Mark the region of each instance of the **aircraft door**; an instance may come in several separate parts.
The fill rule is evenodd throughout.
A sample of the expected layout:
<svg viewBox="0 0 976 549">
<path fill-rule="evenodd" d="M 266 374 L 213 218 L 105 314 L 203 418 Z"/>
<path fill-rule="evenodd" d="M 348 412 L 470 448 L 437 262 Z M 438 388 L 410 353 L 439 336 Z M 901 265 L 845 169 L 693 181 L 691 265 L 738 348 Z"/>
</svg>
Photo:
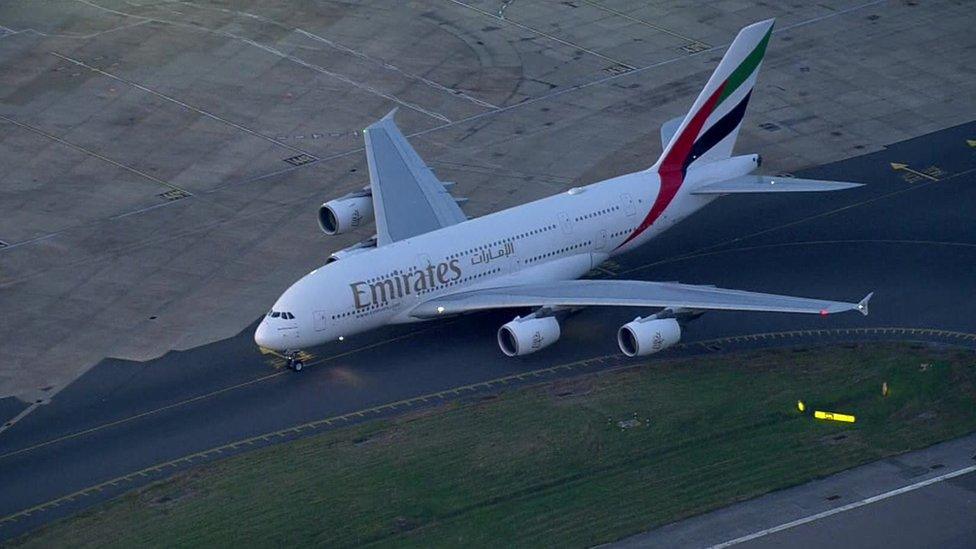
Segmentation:
<svg viewBox="0 0 976 549">
<path fill-rule="evenodd" d="M 313 326 L 315 331 L 322 331 L 326 329 L 327 325 L 327 318 L 328 314 L 327 311 L 313 311 Z"/>
<path fill-rule="evenodd" d="M 568 214 L 564 212 L 560 212 L 558 215 L 558 218 L 563 231 L 566 234 L 572 234 L 572 222 Z"/>
<path fill-rule="evenodd" d="M 636 214 L 636 207 L 633 199 L 630 194 L 625 193 L 620 195 L 621 203 L 627 216 L 632 216 Z"/>
<path fill-rule="evenodd" d="M 604 249 L 607 243 L 608 238 L 608 234 L 606 229 L 601 229 L 596 237 L 595 242 L 595 249 L 600 250 Z"/>
</svg>

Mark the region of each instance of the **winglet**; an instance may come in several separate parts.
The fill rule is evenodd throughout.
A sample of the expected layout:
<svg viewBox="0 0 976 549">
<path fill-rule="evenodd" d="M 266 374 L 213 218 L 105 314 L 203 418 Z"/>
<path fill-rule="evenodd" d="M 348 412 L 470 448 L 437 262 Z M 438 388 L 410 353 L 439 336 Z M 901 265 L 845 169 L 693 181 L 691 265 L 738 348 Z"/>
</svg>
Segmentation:
<svg viewBox="0 0 976 549">
<path fill-rule="evenodd" d="M 873 295 L 873 291 L 864 297 L 857 305 L 857 309 L 862 315 L 867 316 L 869 313 L 869 302 Z"/>
</svg>

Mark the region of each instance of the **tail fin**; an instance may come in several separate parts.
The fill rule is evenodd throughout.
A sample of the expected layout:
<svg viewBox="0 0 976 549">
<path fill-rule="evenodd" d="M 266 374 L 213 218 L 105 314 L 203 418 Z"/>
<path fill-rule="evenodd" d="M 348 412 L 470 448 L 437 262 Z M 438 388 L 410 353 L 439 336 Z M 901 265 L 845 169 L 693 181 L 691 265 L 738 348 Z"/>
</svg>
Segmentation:
<svg viewBox="0 0 976 549">
<path fill-rule="evenodd" d="M 681 180 L 689 165 L 700 160 L 709 161 L 730 157 L 766 48 L 774 22 L 773 18 L 744 27 L 738 34 L 693 105 L 665 147 L 661 156 L 652 168 L 660 172 L 678 173 Z"/>
</svg>

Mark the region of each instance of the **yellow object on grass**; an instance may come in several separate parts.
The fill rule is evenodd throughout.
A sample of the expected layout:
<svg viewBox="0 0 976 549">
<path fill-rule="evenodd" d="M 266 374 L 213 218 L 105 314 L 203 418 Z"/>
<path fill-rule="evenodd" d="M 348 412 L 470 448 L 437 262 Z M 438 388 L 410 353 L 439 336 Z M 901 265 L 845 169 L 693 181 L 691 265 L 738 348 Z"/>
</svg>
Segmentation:
<svg viewBox="0 0 976 549">
<path fill-rule="evenodd" d="M 855 423 L 855 416 L 851 415 L 842 414 L 833 412 L 827 412 L 818 410 L 814 412 L 814 418 L 820 419 L 843 422 L 851 423 Z"/>
</svg>

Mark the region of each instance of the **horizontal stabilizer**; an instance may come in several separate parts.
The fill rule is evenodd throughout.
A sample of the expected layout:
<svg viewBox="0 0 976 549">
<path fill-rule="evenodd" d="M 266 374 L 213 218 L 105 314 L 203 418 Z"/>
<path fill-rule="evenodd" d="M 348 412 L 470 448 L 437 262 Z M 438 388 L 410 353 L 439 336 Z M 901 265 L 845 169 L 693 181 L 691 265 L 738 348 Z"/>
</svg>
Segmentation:
<svg viewBox="0 0 976 549">
<path fill-rule="evenodd" d="M 788 177 L 764 176 L 748 175 L 719 182 L 708 184 L 694 190 L 691 194 L 705 195 L 751 193 L 794 192 L 819 192 L 840 190 L 863 186 L 859 183 L 804 179 Z"/>
<path fill-rule="evenodd" d="M 869 303 L 874 293 L 872 292 L 868 294 L 859 302 L 857 307 L 858 311 L 862 313 L 862 315 L 867 316 L 869 313 Z"/>
</svg>

